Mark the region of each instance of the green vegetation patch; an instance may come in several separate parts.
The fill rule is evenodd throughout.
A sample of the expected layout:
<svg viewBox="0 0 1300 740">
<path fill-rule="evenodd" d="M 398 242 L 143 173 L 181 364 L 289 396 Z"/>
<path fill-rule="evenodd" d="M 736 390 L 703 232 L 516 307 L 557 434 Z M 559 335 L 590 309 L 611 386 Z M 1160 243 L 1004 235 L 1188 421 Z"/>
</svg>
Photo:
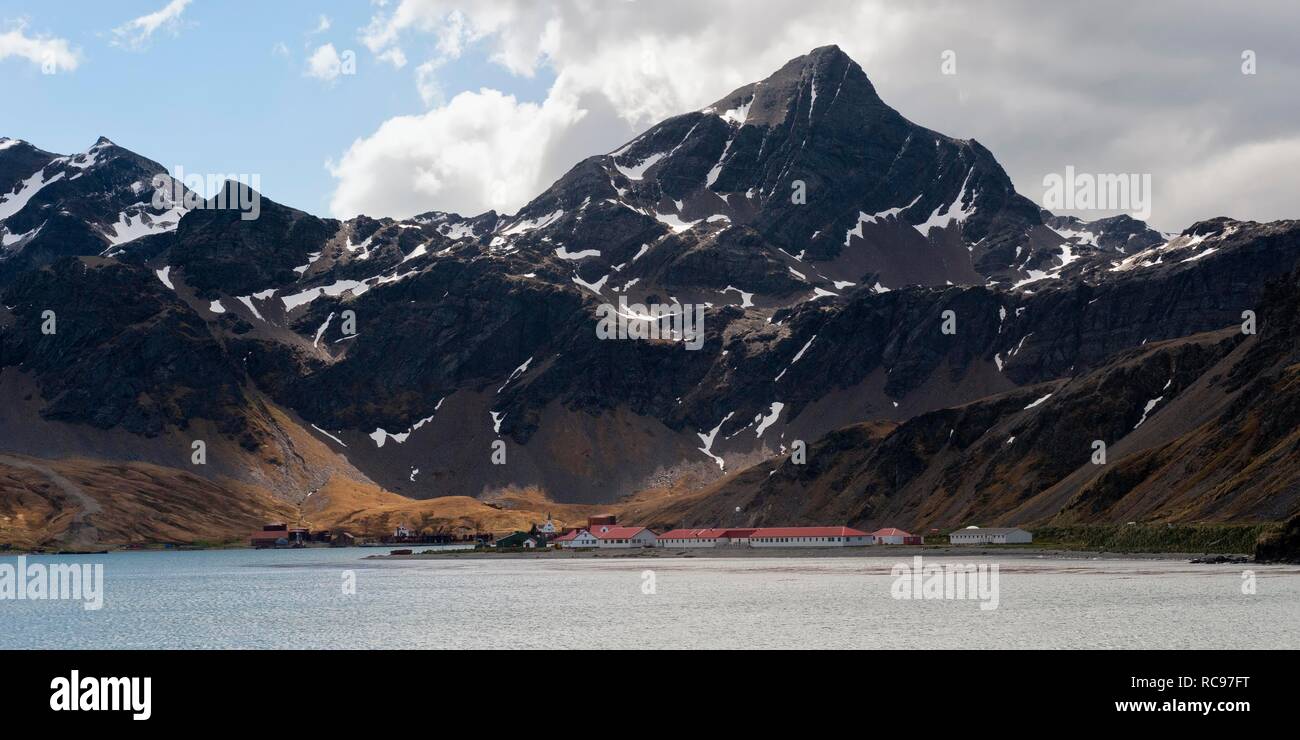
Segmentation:
<svg viewBox="0 0 1300 740">
<path fill-rule="evenodd" d="M 1034 528 L 1034 546 L 1048 548 L 1100 550 L 1115 552 L 1251 554 L 1262 535 L 1277 532 L 1281 526 L 1277 523 L 1235 525 L 1217 524 L 1125 524 L 1046 526 Z"/>
</svg>

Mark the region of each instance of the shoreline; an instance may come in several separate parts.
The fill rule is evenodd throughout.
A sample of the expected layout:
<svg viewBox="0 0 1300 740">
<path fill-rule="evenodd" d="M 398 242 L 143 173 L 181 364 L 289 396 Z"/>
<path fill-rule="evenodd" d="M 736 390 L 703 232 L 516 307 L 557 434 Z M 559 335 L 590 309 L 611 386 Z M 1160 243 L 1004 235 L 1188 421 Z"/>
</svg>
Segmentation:
<svg viewBox="0 0 1300 740">
<path fill-rule="evenodd" d="M 1224 558 L 1225 563 L 1253 562 L 1253 556 L 1247 554 L 1187 553 L 1158 553 L 1076 550 L 1041 547 L 915 546 L 887 545 L 883 546 L 840 548 L 650 548 L 640 549 L 511 551 L 497 552 L 478 550 L 473 551 L 421 552 L 418 547 L 393 547 L 415 551 L 408 555 L 378 554 L 366 556 L 366 560 L 496 559 L 515 560 L 634 559 L 667 559 L 808 558 L 853 558 L 934 556 L 941 557 L 1018 557 L 1066 560 L 1153 560 L 1188 561 L 1204 558 Z"/>
<path fill-rule="evenodd" d="M 359 555 L 364 560 L 429 560 L 433 559 L 510 560 L 641 559 L 834 558 L 910 558 L 915 556 L 988 558 L 993 557 L 1015 557 L 1063 560 L 1134 560 L 1207 562 L 1202 564 L 1240 564 L 1256 562 L 1252 553 L 1163 552 L 1136 552 L 1011 545 L 965 546 L 939 545 L 880 545 L 865 547 L 787 548 L 763 547 L 586 549 L 578 550 L 472 550 L 422 551 L 419 545 L 369 545 L 339 548 L 318 545 L 296 548 L 259 548 L 231 545 L 230 546 L 51 551 L 0 550 L 0 557 L 35 556 L 79 556 L 127 553 L 167 553 L 209 551 L 235 551 L 366 550 L 413 550 L 410 555 L 393 555 L 386 551 Z"/>
</svg>

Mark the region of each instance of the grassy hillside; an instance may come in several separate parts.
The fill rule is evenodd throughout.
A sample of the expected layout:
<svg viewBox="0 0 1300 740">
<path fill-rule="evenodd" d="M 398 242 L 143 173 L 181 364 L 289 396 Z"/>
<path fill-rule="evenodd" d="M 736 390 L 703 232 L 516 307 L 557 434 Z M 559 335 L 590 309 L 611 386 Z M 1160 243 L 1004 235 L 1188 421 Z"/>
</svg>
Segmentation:
<svg viewBox="0 0 1300 740">
<path fill-rule="evenodd" d="M 1217 524 L 1191 525 L 1140 524 L 1127 525 L 1097 524 L 1093 525 L 1048 526 L 1034 528 L 1034 546 L 1038 547 L 1119 552 L 1165 552 L 1239 554 L 1253 553 L 1257 542 L 1263 534 L 1277 531 L 1279 524 L 1221 525 Z"/>
</svg>

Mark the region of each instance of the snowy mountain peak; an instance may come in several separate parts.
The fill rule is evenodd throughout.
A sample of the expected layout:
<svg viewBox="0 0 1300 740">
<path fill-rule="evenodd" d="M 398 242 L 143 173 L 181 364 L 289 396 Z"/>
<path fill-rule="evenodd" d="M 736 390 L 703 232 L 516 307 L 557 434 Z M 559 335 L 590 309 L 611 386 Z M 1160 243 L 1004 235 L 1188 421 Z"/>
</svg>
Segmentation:
<svg viewBox="0 0 1300 740">
<path fill-rule="evenodd" d="M 851 90 L 853 99 L 883 105 L 873 86 L 859 65 L 836 45 L 818 47 L 807 54 L 791 60 L 764 80 L 743 86 L 703 110 L 739 125 L 779 126 L 790 116 L 803 112 L 803 118 L 809 120 L 835 103 L 846 89 Z"/>
<path fill-rule="evenodd" d="M 185 210 L 170 201 L 160 208 L 153 205 L 153 177 L 167 172 L 161 165 L 116 145 L 103 135 L 82 153 L 61 155 L 43 151 L 19 140 L 6 138 L 0 146 L 0 286 L 25 269 L 47 265 L 61 257 L 105 254 L 141 237 L 175 230 Z"/>
<path fill-rule="evenodd" d="M 524 247 L 548 252 L 563 244 L 566 254 L 587 254 L 575 268 L 585 284 L 595 284 L 643 250 L 675 238 L 697 239 L 709 244 L 742 239 L 749 259 L 770 259 L 763 281 L 795 300 L 802 295 L 838 294 L 834 284 L 903 285 L 984 284 L 992 279 L 1013 283 L 1028 276 L 1035 254 L 1045 261 L 1060 253 L 1061 237 L 1043 229 L 1038 207 L 1017 193 L 993 155 L 976 141 L 956 139 L 916 125 L 882 101 L 863 69 L 838 47 L 826 45 L 794 59 L 763 80 L 743 86 L 704 109 L 668 118 L 610 153 L 584 160 L 513 217 L 502 221 L 489 247 L 499 252 Z M 810 272 L 789 263 L 788 255 L 818 265 L 819 279 L 789 281 L 789 267 L 806 277 Z M 644 276 L 636 287 L 648 290 L 652 281 Z"/>
</svg>

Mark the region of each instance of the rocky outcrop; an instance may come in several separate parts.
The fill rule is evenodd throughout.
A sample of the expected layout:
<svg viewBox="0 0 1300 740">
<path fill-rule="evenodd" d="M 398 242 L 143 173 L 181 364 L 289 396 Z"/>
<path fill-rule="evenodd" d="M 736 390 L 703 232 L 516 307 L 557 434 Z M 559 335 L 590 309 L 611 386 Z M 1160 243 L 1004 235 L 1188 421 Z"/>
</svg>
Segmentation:
<svg viewBox="0 0 1300 740">
<path fill-rule="evenodd" d="M 1300 515 L 1292 518 L 1284 524 L 1279 532 L 1262 537 L 1256 548 L 1255 555 L 1255 561 L 1261 563 L 1300 563 Z"/>
<path fill-rule="evenodd" d="M 216 197 L 208 201 L 209 206 L 189 212 L 178 229 L 176 244 L 170 252 L 169 263 L 184 269 L 187 281 L 203 295 L 214 296 L 220 291 L 232 296 L 247 295 L 270 287 L 291 284 L 298 278 L 294 268 L 307 263 L 309 254 L 322 252 L 325 244 L 339 229 L 339 222 L 320 219 L 261 197 L 259 193 L 231 182 L 226 187 L 224 206 L 219 208 Z M 257 199 L 259 212 L 256 218 L 246 218 L 246 212 L 235 206 L 241 197 L 247 202 Z"/>
<path fill-rule="evenodd" d="M 243 374 L 208 330 L 208 325 L 150 270 L 93 258 L 66 258 L 47 268 L 26 272 L 3 293 L 10 316 L 1 338 L 0 368 L 19 368 L 35 378 L 47 403 L 41 413 L 46 419 L 82 423 L 101 429 L 117 428 L 146 437 L 161 435 L 168 427 L 185 428 L 198 419 L 213 421 L 222 432 L 251 449 L 259 445 L 259 431 L 250 425 L 244 408 L 252 402 L 243 389 Z"/>
</svg>

